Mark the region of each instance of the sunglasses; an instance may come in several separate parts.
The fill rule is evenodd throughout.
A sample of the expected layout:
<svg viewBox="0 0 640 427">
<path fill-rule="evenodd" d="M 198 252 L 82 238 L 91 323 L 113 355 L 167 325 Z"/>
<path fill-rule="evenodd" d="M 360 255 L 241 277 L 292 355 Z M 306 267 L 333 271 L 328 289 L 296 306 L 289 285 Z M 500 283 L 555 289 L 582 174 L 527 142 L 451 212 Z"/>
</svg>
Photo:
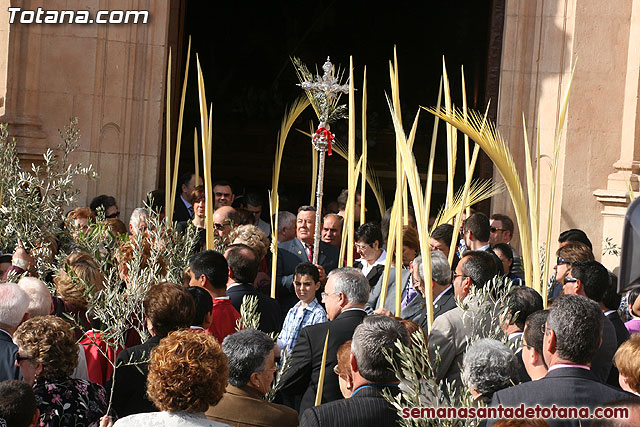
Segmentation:
<svg viewBox="0 0 640 427">
<path fill-rule="evenodd" d="M 570 283 L 575 283 L 579 280 L 573 277 L 566 277 L 565 276 L 564 281 L 565 284 Z"/>
<path fill-rule="evenodd" d="M 557 261 L 556 263 L 557 265 L 566 264 L 571 264 L 570 260 L 567 259 L 562 257 L 557 257 Z"/>
<path fill-rule="evenodd" d="M 23 361 L 32 359 L 30 357 L 22 356 L 21 356 L 18 354 L 16 354 L 16 359 L 15 359 L 17 364 L 19 364 Z"/>
<path fill-rule="evenodd" d="M 109 215 L 105 215 L 105 218 L 108 219 L 114 219 L 119 217 L 120 213 L 119 211 L 116 212 Z"/>
<path fill-rule="evenodd" d="M 490 227 L 490 232 L 494 233 L 498 231 L 508 231 L 505 229 L 497 228 L 493 226 Z"/>
</svg>

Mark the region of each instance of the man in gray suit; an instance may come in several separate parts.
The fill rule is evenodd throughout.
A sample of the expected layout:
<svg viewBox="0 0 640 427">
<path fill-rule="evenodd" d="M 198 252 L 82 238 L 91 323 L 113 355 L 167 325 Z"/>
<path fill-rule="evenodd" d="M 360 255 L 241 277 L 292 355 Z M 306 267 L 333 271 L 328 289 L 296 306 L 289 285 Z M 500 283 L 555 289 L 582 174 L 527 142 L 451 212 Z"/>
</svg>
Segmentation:
<svg viewBox="0 0 640 427">
<path fill-rule="evenodd" d="M 461 301 L 466 308 L 457 307 L 439 316 L 434 322 L 428 338 L 430 354 L 433 366 L 436 366 L 436 379 L 440 381 L 445 380 L 454 385 L 457 390 L 462 390 L 461 373 L 461 365 L 467 346 L 467 339 L 475 335 L 482 337 L 487 336 L 494 313 L 492 308 L 494 304 L 490 301 L 481 301 L 470 295 L 472 287 L 479 288 L 484 287 L 497 273 L 496 263 L 490 253 L 483 251 L 467 251 L 458 264 L 455 271 L 453 281 L 454 294 L 457 300 Z M 438 353 L 441 363 L 436 363 Z"/>
<path fill-rule="evenodd" d="M 315 220 L 316 209 L 311 206 L 301 206 L 296 217 L 296 238 L 286 242 L 279 243 L 278 248 L 277 273 L 276 282 L 280 284 L 277 294 L 277 298 L 284 316 L 298 301 L 293 285 L 295 267 L 301 262 L 311 262 L 314 251 L 318 251 L 318 268 L 322 285 L 326 283 L 327 274 L 332 270 L 337 267 L 339 255 L 339 249 L 330 244 L 320 241 L 318 249 L 313 247 L 314 242 Z"/>
</svg>

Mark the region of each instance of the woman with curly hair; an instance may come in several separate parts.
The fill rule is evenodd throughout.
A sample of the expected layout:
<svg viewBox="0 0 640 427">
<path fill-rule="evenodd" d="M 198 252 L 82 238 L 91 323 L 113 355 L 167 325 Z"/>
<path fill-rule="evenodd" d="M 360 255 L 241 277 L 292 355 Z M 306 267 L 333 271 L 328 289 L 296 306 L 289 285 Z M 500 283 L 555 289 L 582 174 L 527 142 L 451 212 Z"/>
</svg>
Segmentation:
<svg viewBox="0 0 640 427">
<path fill-rule="evenodd" d="M 78 347 L 75 342 L 75 338 L 70 326 L 66 321 L 54 316 L 40 316 L 28 320 L 19 326 L 12 338 L 19 348 L 16 360 L 25 381 L 32 386 L 37 400 L 40 413 L 39 426 L 91 425 L 98 422 L 107 409 L 106 390 L 100 385 L 84 380 L 70 377 L 76 365 L 78 357 Z"/>
<path fill-rule="evenodd" d="M 270 294 L 270 286 L 271 282 L 268 269 L 269 265 L 266 258 L 270 246 L 270 242 L 268 237 L 261 229 L 256 226 L 247 224 L 237 227 L 230 232 L 230 240 L 233 244 L 240 243 L 244 244 L 252 248 L 255 252 L 260 264 L 259 270 L 254 283 L 254 287 L 267 295 Z"/>
<path fill-rule="evenodd" d="M 221 399 L 226 389 L 228 372 L 227 358 L 215 338 L 205 334 L 195 334 L 186 329 L 171 333 L 160 341 L 159 345 L 152 350 L 147 383 L 147 396 L 161 412 L 155 412 L 131 415 L 117 421 L 114 426 L 121 427 L 147 425 L 160 426 L 222 426 L 226 425 L 205 418 L 204 412 L 211 406 L 215 406 Z"/>
</svg>

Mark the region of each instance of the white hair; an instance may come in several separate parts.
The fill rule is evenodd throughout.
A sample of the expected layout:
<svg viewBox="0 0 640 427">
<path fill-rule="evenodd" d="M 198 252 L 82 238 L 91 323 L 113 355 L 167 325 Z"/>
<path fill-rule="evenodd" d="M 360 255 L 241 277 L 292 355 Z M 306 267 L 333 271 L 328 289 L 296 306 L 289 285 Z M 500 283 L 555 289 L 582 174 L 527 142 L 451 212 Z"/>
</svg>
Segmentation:
<svg viewBox="0 0 640 427">
<path fill-rule="evenodd" d="M 51 314 L 52 298 L 49 290 L 45 284 L 39 279 L 32 277 L 24 277 L 17 282 L 19 287 L 26 292 L 30 300 L 29 305 L 27 310 L 29 314 L 30 318 L 47 315 Z"/>
<path fill-rule="evenodd" d="M 29 297 L 26 292 L 21 289 L 17 284 L 9 282 L 8 283 L 0 284 L 0 326 L 11 328 L 17 328 L 22 321 L 29 305 Z"/>
<path fill-rule="evenodd" d="M 149 217 L 149 212 L 144 208 L 138 208 L 134 209 L 130 217 L 130 219 L 129 224 L 131 228 L 137 232 L 139 230 L 140 224 L 142 219 L 145 219 Z"/>
<path fill-rule="evenodd" d="M 293 226 L 296 220 L 296 215 L 290 212 L 286 211 L 280 211 L 278 214 L 278 232 L 282 231 L 285 227 L 288 227 Z"/>
</svg>

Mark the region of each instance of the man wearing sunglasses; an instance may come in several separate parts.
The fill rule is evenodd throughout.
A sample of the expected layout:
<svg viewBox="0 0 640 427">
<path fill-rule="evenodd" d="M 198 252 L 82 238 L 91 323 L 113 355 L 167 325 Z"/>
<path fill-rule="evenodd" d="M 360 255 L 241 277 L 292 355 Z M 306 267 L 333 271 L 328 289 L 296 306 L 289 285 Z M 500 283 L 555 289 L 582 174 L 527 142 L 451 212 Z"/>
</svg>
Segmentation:
<svg viewBox="0 0 640 427">
<path fill-rule="evenodd" d="M 93 198 L 89 206 L 94 215 L 97 215 L 98 208 L 102 208 L 106 219 L 112 219 L 119 218 L 120 213 L 115 199 L 113 196 L 104 195 L 100 195 Z"/>
<path fill-rule="evenodd" d="M 489 243 L 492 248 L 497 244 L 502 243 L 509 245 L 513 253 L 513 263 L 511 267 L 511 273 L 520 279 L 524 279 L 524 273 L 522 269 L 522 263 L 521 258 L 510 243 L 513 238 L 514 232 L 514 225 L 512 220 L 509 216 L 502 214 L 493 214 L 490 218 L 490 230 Z"/>
<path fill-rule="evenodd" d="M 556 255 L 557 256 L 556 263 L 554 267 L 554 275 L 551 279 L 550 288 L 548 294 L 549 301 L 551 301 L 562 293 L 563 289 L 564 279 L 570 270 L 573 263 L 580 261 L 593 261 L 594 257 L 590 248 L 584 244 L 579 242 L 566 242 L 557 250 Z"/>
</svg>

